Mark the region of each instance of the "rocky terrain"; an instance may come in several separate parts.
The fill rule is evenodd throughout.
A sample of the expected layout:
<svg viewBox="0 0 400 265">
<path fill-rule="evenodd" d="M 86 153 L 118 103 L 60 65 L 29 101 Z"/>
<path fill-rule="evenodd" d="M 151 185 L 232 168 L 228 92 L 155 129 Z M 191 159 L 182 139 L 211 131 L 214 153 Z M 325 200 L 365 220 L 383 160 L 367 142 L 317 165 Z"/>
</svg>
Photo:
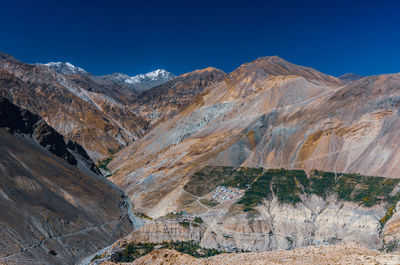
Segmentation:
<svg viewBox="0 0 400 265">
<path fill-rule="evenodd" d="M 131 240 L 157 241 L 161 240 L 181 240 L 190 234 L 178 229 L 179 220 L 167 222 L 161 218 L 171 213 L 185 213 L 193 218 L 197 216 L 203 219 L 202 232 L 190 239 L 198 241 L 201 246 L 221 249 L 258 251 L 296 248 L 305 246 L 356 242 L 366 248 L 388 250 L 398 249 L 398 237 L 389 235 L 396 230 L 397 205 L 380 201 L 371 205 L 364 204 L 361 198 L 369 202 L 368 196 L 342 200 L 340 193 L 298 195 L 295 204 L 279 201 L 272 186 L 273 195 L 260 200 L 246 212 L 238 203 L 251 189 L 252 181 L 237 190 L 231 188 L 227 191 L 206 181 L 211 178 L 209 172 L 194 187 L 201 188 L 203 181 L 208 189 L 204 194 L 187 188 L 194 174 L 206 166 L 229 166 L 233 167 L 301 169 L 306 171 L 309 179 L 314 169 L 330 172 L 340 179 L 335 172 L 357 173 L 351 183 L 364 186 L 361 175 L 386 177 L 388 182 L 400 173 L 396 156 L 400 149 L 398 138 L 398 87 L 400 83 L 398 74 L 367 77 L 351 82 L 323 74 L 313 69 L 294 65 L 278 57 L 265 57 L 243 65 L 231 73 L 223 76 L 211 84 L 175 116 L 158 124 L 143 137 L 118 153 L 108 166 L 114 173 L 111 179 L 129 195 L 135 210 L 151 217 L 153 221 L 133 233 Z M 337 185 L 337 189 L 346 191 L 349 187 Z M 397 195 L 397 188 L 392 187 L 390 191 Z M 290 190 L 282 190 L 291 196 Z M 306 189 L 301 185 L 298 190 Z"/>
<path fill-rule="evenodd" d="M 104 247 L 125 235 L 132 229 L 132 222 L 129 217 L 129 203 L 125 201 L 123 193 L 100 176 L 97 168 L 80 145 L 72 142 L 66 142 L 62 136 L 49 126 L 38 116 L 11 104 L 7 99 L 0 98 L 0 208 L 2 213 L 0 217 L 0 264 L 31 264 L 39 262 L 43 264 L 71 264 Z"/>
<path fill-rule="evenodd" d="M 144 74 L 140 74 L 132 77 L 125 74 L 119 73 L 114 73 L 110 75 L 100 76 L 100 79 L 107 80 L 123 84 L 133 88 L 134 89 L 139 92 L 142 92 L 159 85 L 164 83 L 176 77 L 172 74 L 162 69 L 158 69 L 151 72 Z"/>
<path fill-rule="evenodd" d="M 172 117 L 184 109 L 194 100 L 199 99 L 198 95 L 202 93 L 207 89 L 212 89 L 214 83 L 221 81 L 226 75 L 223 71 L 211 67 L 204 69 L 195 71 L 181 75 L 163 84 L 161 84 L 139 94 L 134 101 L 130 104 L 130 108 L 136 113 L 140 113 L 140 115 L 150 121 L 151 124 L 155 124 L 158 122 Z"/>
<path fill-rule="evenodd" d="M 5 201 L 2 209 L 10 208 L 11 214 L 3 218 L 6 233 L 1 233 L 4 255 L 1 261 L 15 262 L 38 258 L 49 263 L 69 263 L 73 260 L 84 264 L 135 260 L 135 264 L 225 264 L 235 260 L 255 264 L 293 264 L 314 263 L 355 264 L 396 263 L 399 256 L 380 253 L 398 251 L 400 247 L 399 162 L 396 155 L 400 152 L 399 94 L 400 74 L 363 77 L 349 73 L 338 78 L 324 74 L 314 69 L 295 65 L 276 56 L 259 58 L 227 73 L 211 67 L 174 77 L 167 72 L 159 70 L 134 77 L 118 73 L 105 76 L 94 76 L 82 69 L 67 63 L 25 64 L 6 54 L 0 54 L 0 95 L 10 100 L 2 99 L 4 120 L 1 139 L 4 158 L 2 162 L 4 182 L 1 193 Z M 20 228 L 11 221 L 19 218 L 26 220 L 31 216 Z M 90 235 L 94 239 L 87 243 L 79 238 Z M 103 179 L 102 174 L 108 177 L 116 186 Z M 79 237 L 75 244 L 70 236 Z M 29 227 L 25 235 L 21 227 Z M 345 255 L 333 255 L 339 251 Z M 10 207 L 18 203 L 21 207 Z"/>
<path fill-rule="evenodd" d="M 172 250 L 165 249 L 159 250 L 155 250 L 149 254 L 138 259 L 131 263 L 124 263 L 124 264 L 147 265 L 151 264 L 153 265 L 162 264 L 167 265 L 171 264 L 178 265 L 183 264 L 187 265 L 236 264 L 269 264 L 273 265 L 284 264 L 292 265 L 311 264 L 346 264 L 351 265 L 355 264 L 362 265 L 366 264 L 373 265 L 383 264 L 392 265 L 400 263 L 400 256 L 398 253 L 394 254 L 385 254 L 375 251 L 359 247 L 355 244 L 339 244 L 339 245 L 320 247 L 312 247 L 300 248 L 296 250 L 246 253 L 223 254 L 203 259 L 198 258 Z M 103 265 L 117 264 L 112 262 L 102 262 Z"/>
<path fill-rule="evenodd" d="M 186 195 L 178 202 L 182 211 L 169 213 L 153 220 L 149 216 L 146 224 L 115 244 L 109 255 L 131 242 L 160 244 L 164 242 L 192 242 L 206 249 L 210 248 L 230 252 L 278 250 L 291 250 L 311 245 L 321 247 L 330 245 L 355 243 L 364 248 L 391 252 L 400 248 L 397 229 L 400 200 L 400 181 L 396 179 L 329 172 L 313 171 L 307 174 L 301 170 L 264 170 L 260 168 L 241 168 L 236 170 L 231 167 L 208 167 L 193 175 L 181 192 Z"/>
<path fill-rule="evenodd" d="M 174 75 L 164 70 L 156 70 L 152 72 L 131 77 L 120 73 L 103 76 L 95 76 L 84 70 L 69 63 L 27 64 L 19 61 L 7 54 L 1 52 L 0 59 L 0 95 L 5 97 L 20 107 L 26 108 L 44 118 L 46 122 L 64 136 L 82 145 L 92 159 L 101 160 L 110 157 L 114 153 L 144 135 L 152 124 L 156 123 L 164 118 L 170 118 L 184 108 L 200 93 L 214 81 L 220 80 L 225 74 L 221 71 L 211 68 L 190 73 L 174 78 Z"/>
<path fill-rule="evenodd" d="M 106 95 L 87 90 L 75 84 L 77 76 L 73 75 L 63 75 L 44 65 L 31 65 L 20 62 L 8 55 L 0 54 L 0 95 L 5 97 L 15 104 L 41 116 L 48 124 L 68 139 L 81 144 L 92 159 L 99 159 L 109 156 L 110 150 L 117 150 L 133 141 L 137 137 L 142 134 L 147 122 L 131 112 L 124 106 Z M 131 119 L 129 125 L 124 126 L 120 119 Z M 102 87 L 92 85 L 93 90 Z M 123 113 L 124 117 L 118 116 Z"/>
<path fill-rule="evenodd" d="M 399 172 L 395 154 L 399 151 L 397 129 L 399 125 L 397 111 L 399 74 L 367 77 L 347 84 L 342 83 L 339 79 L 322 74 L 315 70 L 294 65 L 276 57 L 267 57 L 243 65 L 216 84 L 183 111 L 156 127 L 139 140 L 120 152 L 110 164 L 111 169 L 119 172 L 112 177 L 114 182 L 128 192 L 133 202 L 140 210 L 153 217 L 161 216 L 176 209 L 182 193 L 180 191 L 189 176 L 206 165 L 217 165 L 296 169 L 318 169 L 333 172 L 347 172 L 378 176 L 396 177 Z M 150 192 L 157 190 L 157 194 Z"/>
<path fill-rule="evenodd" d="M 352 73 L 349 73 L 342 75 L 338 77 L 341 80 L 345 82 L 350 82 L 358 80 L 362 78 L 363 78 L 363 76 L 356 74 Z"/>
</svg>

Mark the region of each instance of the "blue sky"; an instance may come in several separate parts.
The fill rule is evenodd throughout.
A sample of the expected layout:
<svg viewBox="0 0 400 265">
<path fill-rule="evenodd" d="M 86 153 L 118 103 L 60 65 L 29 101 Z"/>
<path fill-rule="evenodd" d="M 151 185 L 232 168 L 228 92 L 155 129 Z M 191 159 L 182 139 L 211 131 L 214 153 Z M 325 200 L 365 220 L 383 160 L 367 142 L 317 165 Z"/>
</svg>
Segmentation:
<svg viewBox="0 0 400 265">
<path fill-rule="evenodd" d="M 241 64 L 262 56 L 277 55 L 297 64 L 313 67 L 327 74 L 338 75 L 350 72 L 366 75 L 400 72 L 400 1 L 306 1 L 258 1 L 254 0 L 240 1 L 209 0 L 197 1 L 124 1 L 120 0 L 108 1 L 31 1 L 16 0 L 12 1 L 2 1 L 0 21 L 0 50 L 9 53 L 18 59 L 29 63 L 55 61 L 68 61 L 89 71 L 94 74 L 121 72 L 131 75 L 150 71 L 157 68 L 163 68 L 175 74 L 180 74 L 190 71 L 211 66 L 230 72 Z"/>
</svg>

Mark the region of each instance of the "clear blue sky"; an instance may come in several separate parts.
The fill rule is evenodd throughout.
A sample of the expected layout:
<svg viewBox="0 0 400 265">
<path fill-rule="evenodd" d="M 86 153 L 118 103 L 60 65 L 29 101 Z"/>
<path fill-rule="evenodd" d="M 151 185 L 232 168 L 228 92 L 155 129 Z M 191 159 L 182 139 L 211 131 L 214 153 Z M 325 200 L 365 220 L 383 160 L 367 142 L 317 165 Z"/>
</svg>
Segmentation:
<svg viewBox="0 0 400 265">
<path fill-rule="evenodd" d="M 400 1 L 335 1 L 331 0 L 263 1 L 250 0 L 242 1 L 207 0 L 199 1 L 123 1 L 119 0 L 107 1 L 40 1 L 30 1 L 14 0 L 1 2 L 0 31 L 0 50 L 8 53 L 25 62 L 68 61 L 89 71 L 94 74 L 121 72 L 131 75 L 150 71 L 157 68 L 163 68 L 175 74 L 179 74 L 201 68 L 212 66 L 230 72 L 243 63 L 262 56 L 278 55 L 294 63 L 312 67 L 329 74 L 338 75 L 349 72 L 365 75 L 400 72 Z"/>
</svg>

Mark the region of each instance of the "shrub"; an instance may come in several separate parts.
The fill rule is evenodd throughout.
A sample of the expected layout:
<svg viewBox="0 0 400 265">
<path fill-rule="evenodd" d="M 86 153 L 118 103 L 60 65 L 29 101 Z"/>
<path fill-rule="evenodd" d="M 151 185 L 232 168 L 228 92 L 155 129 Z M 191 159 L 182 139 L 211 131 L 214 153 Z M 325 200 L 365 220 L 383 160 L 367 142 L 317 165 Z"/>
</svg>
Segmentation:
<svg viewBox="0 0 400 265">
<path fill-rule="evenodd" d="M 186 220 L 182 221 L 180 221 L 179 224 L 186 228 L 190 228 L 190 222 Z"/>
<path fill-rule="evenodd" d="M 196 223 L 201 224 L 203 223 L 203 221 L 201 217 L 195 217 L 193 221 Z"/>
<path fill-rule="evenodd" d="M 380 219 L 380 223 L 382 227 L 384 226 L 389 219 L 393 216 L 395 208 L 396 207 L 392 205 L 388 210 L 385 216 L 384 216 Z"/>
</svg>

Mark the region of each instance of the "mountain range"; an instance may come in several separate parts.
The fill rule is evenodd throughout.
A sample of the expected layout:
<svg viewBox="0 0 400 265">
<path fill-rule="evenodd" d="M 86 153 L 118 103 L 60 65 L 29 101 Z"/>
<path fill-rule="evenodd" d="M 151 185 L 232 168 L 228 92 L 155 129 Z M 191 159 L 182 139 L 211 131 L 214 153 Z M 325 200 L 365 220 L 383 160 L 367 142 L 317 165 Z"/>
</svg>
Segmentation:
<svg viewBox="0 0 400 265">
<path fill-rule="evenodd" d="M 376 255 L 366 249 L 391 251 L 400 249 L 399 213 L 400 167 L 397 157 L 400 150 L 399 94 L 400 74 L 392 74 L 362 77 L 353 73 L 337 77 L 322 73 L 314 69 L 293 64 L 277 56 L 262 57 L 242 65 L 230 73 L 211 67 L 176 76 L 161 69 L 132 77 L 119 73 L 97 76 L 69 63 L 26 64 L 7 54 L 0 53 L 0 101 L 2 157 L 1 190 L 2 210 L 10 212 L 10 217 L 1 218 L 2 232 L 0 239 L 0 260 L 15 264 L 38 260 L 50 264 L 73 264 L 78 261 L 84 263 L 133 261 L 137 249 L 145 265 L 150 259 L 143 244 L 156 248 L 167 242 L 189 242 L 200 258 L 204 253 L 285 250 L 324 245 L 351 246 L 352 251 Z M 173 258 L 184 264 L 189 258 L 180 256 L 172 251 L 162 250 L 155 259 L 174 265 Z M 224 255 L 211 262 L 226 262 Z M 172 244 L 168 248 L 185 252 Z M 90 233 L 90 243 L 82 243 Z M 17 209 L 11 205 L 24 205 Z M 33 200 L 37 205 L 29 207 Z"/>
</svg>

